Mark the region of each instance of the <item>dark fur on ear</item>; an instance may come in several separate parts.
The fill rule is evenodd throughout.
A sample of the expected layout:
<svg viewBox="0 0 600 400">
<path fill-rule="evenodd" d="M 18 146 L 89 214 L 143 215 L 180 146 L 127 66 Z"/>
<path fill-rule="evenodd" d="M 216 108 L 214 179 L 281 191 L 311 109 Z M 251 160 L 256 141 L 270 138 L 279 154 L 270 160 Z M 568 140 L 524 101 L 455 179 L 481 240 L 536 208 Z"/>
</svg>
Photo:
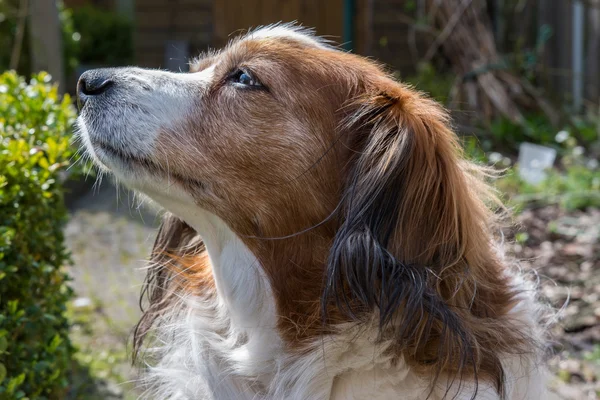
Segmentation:
<svg viewBox="0 0 600 400">
<path fill-rule="evenodd" d="M 181 261 L 188 255 L 196 255 L 202 253 L 205 249 L 204 244 L 199 238 L 195 230 L 178 218 L 170 214 L 165 214 L 153 246 L 148 269 L 140 296 L 140 304 L 143 314 L 140 320 L 135 326 L 133 336 L 133 362 L 135 362 L 145 339 L 158 317 L 168 312 L 177 299 L 177 290 L 181 279 L 178 274 L 184 270 Z M 147 308 L 144 308 L 144 302 L 147 302 Z"/>
<path fill-rule="evenodd" d="M 351 163 L 342 202 L 341 223 L 329 255 L 323 299 L 323 313 L 326 319 L 331 303 L 355 320 L 365 320 L 374 310 L 378 314 L 381 339 L 394 339 L 407 361 L 417 368 L 435 368 L 435 380 L 441 373 L 460 380 L 468 372 L 476 387 L 480 373 L 496 381 L 498 392 L 502 395 L 504 388 L 504 374 L 498 355 L 485 350 L 489 348 L 509 348 L 519 341 L 519 333 L 503 332 L 505 342 L 497 346 L 497 321 L 511 306 L 513 298 L 502 272 L 503 267 L 493 251 L 491 228 L 495 217 L 483 200 L 495 198 L 481 176 L 486 173 L 463 159 L 456 135 L 450 130 L 448 116 L 438 104 L 403 86 L 389 81 L 379 93 L 357 100 L 358 110 L 345 126 L 350 137 L 349 147 L 356 153 Z"/>
</svg>

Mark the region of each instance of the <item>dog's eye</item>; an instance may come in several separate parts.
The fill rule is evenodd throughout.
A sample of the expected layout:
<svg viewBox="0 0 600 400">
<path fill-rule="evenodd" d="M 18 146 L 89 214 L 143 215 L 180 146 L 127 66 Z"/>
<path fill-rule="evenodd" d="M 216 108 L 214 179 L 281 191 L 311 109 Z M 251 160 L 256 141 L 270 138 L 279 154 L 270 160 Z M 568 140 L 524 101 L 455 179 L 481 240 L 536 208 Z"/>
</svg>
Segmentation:
<svg viewBox="0 0 600 400">
<path fill-rule="evenodd" d="M 261 86 L 260 84 L 253 76 L 249 71 L 240 69 L 233 74 L 231 78 L 232 82 L 233 82 L 240 85 L 247 86 Z"/>
</svg>

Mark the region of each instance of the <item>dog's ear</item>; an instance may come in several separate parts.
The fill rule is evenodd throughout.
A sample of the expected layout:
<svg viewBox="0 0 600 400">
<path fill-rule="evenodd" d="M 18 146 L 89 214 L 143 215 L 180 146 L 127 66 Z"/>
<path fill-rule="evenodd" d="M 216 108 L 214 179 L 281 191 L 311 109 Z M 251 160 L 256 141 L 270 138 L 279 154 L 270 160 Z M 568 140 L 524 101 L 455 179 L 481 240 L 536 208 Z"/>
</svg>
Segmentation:
<svg viewBox="0 0 600 400">
<path fill-rule="evenodd" d="M 323 312 L 327 316 L 327 308 L 334 306 L 358 320 L 364 315 L 378 314 L 381 333 L 385 335 L 393 334 L 404 352 L 423 364 L 452 365 L 476 365 L 477 343 L 458 308 L 464 306 L 467 313 L 475 295 L 472 283 L 478 281 L 479 268 L 495 267 L 485 263 L 493 258 L 490 239 L 489 225 L 492 215 L 482 199 L 491 193 L 479 175 L 476 167 L 463 160 L 457 136 L 450 129 L 448 115 L 437 103 L 400 84 L 387 81 L 378 86 L 377 90 L 356 102 L 356 112 L 345 126 L 350 148 L 355 154 L 350 164 L 342 200 L 340 228 L 336 234 L 328 260 Z"/>
<path fill-rule="evenodd" d="M 177 301 L 177 293 L 175 287 L 180 279 L 183 266 L 179 265 L 189 256 L 196 256 L 204 250 L 204 245 L 194 229 L 177 217 L 167 213 L 163 219 L 153 246 L 148 268 L 140 298 L 140 304 L 143 314 L 134 331 L 133 338 L 133 355 L 135 360 L 146 336 L 158 317 Z"/>
</svg>

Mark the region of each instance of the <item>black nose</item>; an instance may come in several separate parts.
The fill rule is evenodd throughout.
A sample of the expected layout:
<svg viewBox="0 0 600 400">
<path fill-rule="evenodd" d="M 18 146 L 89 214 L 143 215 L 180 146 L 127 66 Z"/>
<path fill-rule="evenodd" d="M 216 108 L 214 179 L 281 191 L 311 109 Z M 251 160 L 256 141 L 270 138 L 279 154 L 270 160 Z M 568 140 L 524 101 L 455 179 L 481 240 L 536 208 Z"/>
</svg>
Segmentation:
<svg viewBox="0 0 600 400">
<path fill-rule="evenodd" d="M 85 105 L 86 101 L 90 99 L 91 97 L 100 95 L 106 92 L 111 87 L 115 84 L 111 73 L 106 70 L 98 69 L 84 72 L 79 79 L 77 86 L 77 90 L 78 104 L 80 109 Z"/>
</svg>

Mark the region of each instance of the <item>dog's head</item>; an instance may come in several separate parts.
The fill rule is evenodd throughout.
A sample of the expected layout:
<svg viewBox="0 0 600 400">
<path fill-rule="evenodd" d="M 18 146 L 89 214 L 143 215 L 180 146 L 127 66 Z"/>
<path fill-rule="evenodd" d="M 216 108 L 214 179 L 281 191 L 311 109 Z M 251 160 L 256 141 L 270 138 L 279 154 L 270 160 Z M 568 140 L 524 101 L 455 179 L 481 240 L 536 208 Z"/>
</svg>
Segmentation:
<svg viewBox="0 0 600 400">
<path fill-rule="evenodd" d="M 368 83 L 359 76 L 373 76 L 378 70 L 364 61 L 358 67 L 343 61 L 350 56 L 333 50 L 299 31 L 280 27 L 259 32 L 232 43 L 221 52 L 206 55 L 191 63 L 190 73 L 174 73 L 134 68 L 103 69 L 86 72 L 79 81 L 79 99 L 82 106 L 81 119 L 87 148 L 100 165 L 104 165 L 126 184 L 149 194 L 165 195 L 169 200 L 184 202 L 189 207 L 203 207 L 225 218 L 239 234 L 276 236 L 293 232 L 323 218 L 336 206 L 341 171 L 338 167 L 339 157 L 322 157 L 336 140 L 339 124 L 350 112 L 343 107 L 348 99 L 359 93 Z M 312 179 L 302 178 L 312 174 Z"/>
<path fill-rule="evenodd" d="M 417 367 L 459 370 L 466 366 L 502 381 L 498 352 L 515 350 L 522 336 L 500 322 L 514 303 L 501 263 L 494 252 L 491 230 L 493 216 L 484 203 L 493 198 L 483 180 L 483 171 L 462 158 L 456 135 L 450 130 L 447 115 L 439 105 L 393 79 L 374 63 L 363 58 L 337 50 L 303 30 L 285 25 L 260 29 L 233 41 L 220 52 L 210 53 L 192 62 L 189 74 L 131 68 L 108 69 L 85 72 L 78 85 L 81 113 L 79 123 L 86 148 L 99 164 L 111 170 L 123 183 L 143 192 L 186 221 L 196 213 L 207 211 L 224 221 L 253 253 L 269 280 L 275 298 L 281 334 L 292 346 L 327 331 L 337 322 L 378 319 L 382 337 L 395 337 L 398 352 Z M 181 250 L 190 236 L 189 229 L 169 227 L 158 246 Z M 170 224 L 185 224 L 171 217 Z"/>
</svg>

